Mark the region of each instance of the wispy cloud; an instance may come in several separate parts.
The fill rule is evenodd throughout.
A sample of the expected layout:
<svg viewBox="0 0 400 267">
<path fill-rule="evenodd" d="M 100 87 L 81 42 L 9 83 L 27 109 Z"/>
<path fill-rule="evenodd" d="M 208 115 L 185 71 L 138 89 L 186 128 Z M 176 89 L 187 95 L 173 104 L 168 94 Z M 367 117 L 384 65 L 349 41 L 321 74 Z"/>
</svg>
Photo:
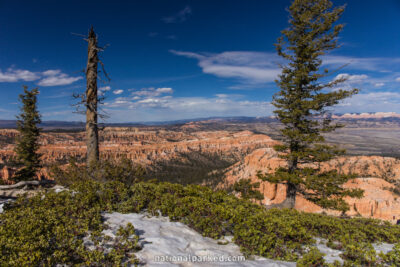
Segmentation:
<svg viewBox="0 0 400 267">
<path fill-rule="evenodd" d="M 140 121 L 185 119 L 189 118 L 215 116 L 265 116 L 271 114 L 272 106 L 268 101 L 248 101 L 244 96 L 235 94 L 218 94 L 208 97 L 175 97 L 173 88 L 165 87 L 156 88 L 150 87 L 132 91 L 130 96 L 126 97 L 119 97 L 111 101 L 106 103 L 107 112 L 121 121 Z"/>
<path fill-rule="evenodd" d="M 360 83 L 364 81 L 369 78 L 368 75 L 363 74 L 357 75 L 351 75 L 347 73 L 341 73 L 336 76 L 334 80 L 346 79 L 346 82 L 351 83 Z"/>
<path fill-rule="evenodd" d="M 121 89 L 117 89 L 119 90 L 114 90 L 113 93 L 117 95 L 119 95 L 123 93 L 125 91 Z"/>
<path fill-rule="evenodd" d="M 34 81 L 39 79 L 40 77 L 38 74 L 27 70 L 8 68 L 6 72 L 2 72 L 0 69 L 0 82 L 10 82 L 29 81 Z"/>
<path fill-rule="evenodd" d="M 142 98 L 140 97 L 155 97 L 159 96 L 163 94 L 172 94 L 174 89 L 165 87 L 160 88 L 150 87 L 148 88 L 143 88 L 139 90 L 130 89 L 129 91 L 132 91 L 131 96 Z"/>
<path fill-rule="evenodd" d="M 192 13 L 192 10 L 190 6 L 187 6 L 185 7 L 177 13 L 171 16 L 163 17 L 161 20 L 165 23 L 180 23 L 186 21 Z"/>
<path fill-rule="evenodd" d="M 16 69 L 12 68 L 8 68 L 7 71 L 3 72 L 0 69 L 0 82 L 10 82 L 31 81 L 35 81 L 39 80 L 37 84 L 41 86 L 54 86 L 67 85 L 79 80 L 83 77 L 71 77 L 66 74 L 61 72 L 61 70 L 49 70 L 41 72 L 34 72 L 27 70 Z"/>
<path fill-rule="evenodd" d="M 322 57 L 323 61 L 323 65 L 328 66 L 335 67 L 339 67 L 344 66 L 344 69 L 353 70 L 375 71 L 380 72 L 392 72 L 400 63 L 400 58 L 393 58 L 371 57 L 363 57 L 365 58 L 359 57 L 344 56 L 334 55 L 327 55 Z"/>
<path fill-rule="evenodd" d="M 381 82 L 374 83 L 374 86 L 377 87 L 381 87 L 385 85 L 386 84 L 382 82 Z"/>
<path fill-rule="evenodd" d="M 82 77 L 71 77 L 66 74 L 61 72 L 61 70 L 47 70 L 49 71 L 42 72 L 42 76 L 44 76 L 38 83 L 39 86 L 46 86 L 44 87 L 51 86 L 57 86 L 68 85 L 82 79 Z"/>
<path fill-rule="evenodd" d="M 229 87 L 232 89 L 241 89 L 259 87 L 272 83 L 278 76 L 281 72 L 279 65 L 285 65 L 284 61 L 274 53 L 249 51 L 228 51 L 220 53 L 193 52 L 170 50 L 170 52 L 176 55 L 196 59 L 203 73 L 212 75 L 223 78 L 230 78 L 235 80 L 240 84 Z M 395 69 L 399 70 L 400 58 L 368 58 L 352 57 L 336 55 L 328 55 L 323 57 L 323 68 L 339 71 L 346 71 L 346 73 L 338 74 L 336 78 L 340 76 L 348 79 L 346 84 L 365 84 L 371 87 L 393 86 L 394 81 L 400 81 L 400 77 L 396 76 Z M 367 72 L 367 74 L 358 72 Z"/>
<path fill-rule="evenodd" d="M 239 51 L 230 51 L 217 54 L 209 53 L 199 53 L 170 50 L 170 52 L 176 55 L 197 59 L 199 67 L 202 68 L 203 73 L 211 74 L 223 78 L 233 78 L 238 80 L 243 85 L 251 85 L 256 86 L 258 85 L 272 82 L 276 79 L 280 72 L 278 65 L 279 59 L 276 54 L 270 53 Z"/>
<path fill-rule="evenodd" d="M 111 87 L 109 86 L 103 86 L 105 87 L 100 87 L 99 90 L 103 92 L 108 91 L 112 90 L 111 89 Z"/>
<path fill-rule="evenodd" d="M 400 113 L 400 93 L 394 92 L 372 92 L 366 93 L 358 94 L 346 100 L 340 104 L 335 108 L 335 112 L 342 113 L 350 112 L 351 113 L 356 112 L 360 113 L 365 112 L 395 112 Z"/>
</svg>

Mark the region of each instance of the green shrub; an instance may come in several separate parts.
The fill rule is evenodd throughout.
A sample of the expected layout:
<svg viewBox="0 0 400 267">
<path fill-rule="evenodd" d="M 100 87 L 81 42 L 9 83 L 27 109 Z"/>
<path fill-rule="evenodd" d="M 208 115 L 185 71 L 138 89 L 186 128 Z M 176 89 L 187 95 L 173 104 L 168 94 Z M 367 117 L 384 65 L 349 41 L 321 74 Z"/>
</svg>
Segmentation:
<svg viewBox="0 0 400 267">
<path fill-rule="evenodd" d="M 90 168 L 86 167 L 86 165 L 78 164 L 76 159 L 71 158 L 68 165 L 64 170 L 57 165 L 51 166 L 50 171 L 51 175 L 57 183 L 66 186 L 70 186 L 75 183 L 88 180 L 94 180 L 99 182 L 114 181 L 118 181 L 123 183 L 128 186 L 141 180 L 145 173 L 145 169 L 140 166 L 135 164 L 130 160 L 126 158 L 123 158 L 117 161 L 111 160 L 102 160 L 90 166 Z"/>
<path fill-rule="evenodd" d="M 218 238 L 227 235 L 234 235 L 234 241 L 245 255 L 257 255 L 275 259 L 297 261 L 304 265 L 322 262 L 320 253 L 313 249 L 308 254 L 305 248 L 313 245 L 315 237 L 328 239 L 328 246 L 345 249 L 344 258 L 346 266 L 380 264 L 385 260 L 389 264 L 397 265 L 399 256 L 399 248 L 393 252 L 377 257 L 375 252 L 369 244 L 377 241 L 392 243 L 400 241 L 400 227 L 382 221 L 369 219 L 346 219 L 323 215 L 300 212 L 293 210 L 266 209 L 248 200 L 240 199 L 224 191 L 214 191 L 207 187 L 196 185 L 183 186 L 178 184 L 149 182 L 138 182 L 128 186 L 123 183 L 116 181 L 102 183 L 89 179 L 75 183 L 70 186 L 71 191 L 57 193 L 49 193 L 28 199 L 21 198 L 6 208 L 5 212 L 0 215 L 0 265 L 46 265 L 57 263 L 93 265 L 118 264 L 128 259 L 136 260 L 132 254 L 137 248 L 137 237 L 133 236 L 128 243 L 126 237 L 133 233 L 132 227 L 119 231 L 122 237 L 115 240 L 116 244 L 112 252 L 104 254 L 100 245 L 91 251 L 83 246 L 83 238 L 90 233 L 90 238 L 99 245 L 105 237 L 100 234 L 104 227 L 101 216 L 101 211 L 126 213 L 135 212 L 148 212 L 148 214 L 169 216 L 171 220 L 184 223 L 207 237 Z"/>
<path fill-rule="evenodd" d="M 303 256 L 302 258 L 297 261 L 297 266 L 300 267 L 320 267 L 327 266 L 323 257 L 325 255 L 313 246 L 309 252 L 304 255 Z"/>
<path fill-rule="evenodd" d="M 304 254 L 304 245 L 312 245 L 314 241 L 313 236 L 327 239 L 331 245 L 340 248 L 348 247 L 348 261 L 356 261 L 351 255 L 350 244 L 379 242 L 378 241 L 393 243 L 400 239 L 400 227 L 379 220 L 356 218 L 358 219 L 346 219 L 323 215 L 300 212 L 293 210 L 282 210 L 274 209 L 268 210 L 247 200 L 239 199 L 234 196 L 223 191 L 214 191 L 209 188 L 195 185 L 184 186 L 176 184 L 139 182 L 130 187 L 125 199 L 120 204 L 116 204 L 116 209 L 121 212 L 135 212 L 146 211 L 156 215 L 160 213 L 165 216 L 169 216 L 172 220 L 179 221 L 184 223 L 208 237 L 217 238 L 226 235 L 233 235 L 235 243 L 239 245 L 245 255 L 253 254 L 281 260 L 296 260 Z M 375 257 L 371 254 L 368 262 Z"/>
<path fill-rule="evenodd" d="M 260 182 L 253 183 L 252 184 L 251 179 L 242 179 L 238 181 L 233 185 L 233 190 L 239 193 L 240 193 L 240 197 L 247 200 L 252 199 L 256 201 L 260 201 L 264 199 L 264 195 L 258 190 L 260 186 Z"/>
<path fill-rule="evenodd" d="M 361 266 L 378 266 L 380 260 L 379 260 L 373 247 L 371 244 L 365 243 L 361 242 L 363 243 L 350 243 L 346 244 L 344 252 L 342 256 L 346 261 L 347 265 L 352 266 L 352 265 Z"/>
<path fill-rule="evenodd" d="M 105 208 L 102 201 L 102 194 L 93 192 L 89 194 L 80 192 L 74 193 L 67 191 L 58 193 L 50 192 L 45 195 L 41 194 L 28 199 L 21 197 L 15 202 L 5 207 L 5 212 L 0 215 L 0 266 L 52 266 L 59 264 L 94 266 L 120 266 L 123 261 L 137 263 L 136 258 L 130 254 L 138 249 L 137 237 L 133 235 L 132 226 L 120 230 L 117 239 L 113 242 L 113 247 L 109 253 L 105 253 L 99 244 L 106 239 L 101 232 L 105 227 L 102 222 L 101 213 Z M 96 246 L 93 250 L 84 246 L 84 238 L 89 236 Z"/>
<path fill-rule="evenodd" d="M 386 264 L 390 266 L 400 266 L 400 243 L 397 243 L 394 247 L 394 249 L 386 254 L 387 255 L 383 254 L 380 255 L 384 262 Z"/>
</svg>

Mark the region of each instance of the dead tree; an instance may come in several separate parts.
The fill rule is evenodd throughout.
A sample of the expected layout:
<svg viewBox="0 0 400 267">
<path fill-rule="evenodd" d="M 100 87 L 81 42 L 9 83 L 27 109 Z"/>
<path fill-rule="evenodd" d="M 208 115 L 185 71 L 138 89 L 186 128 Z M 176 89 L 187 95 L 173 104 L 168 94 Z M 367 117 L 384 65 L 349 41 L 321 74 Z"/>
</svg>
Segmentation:
<svg viewBox="0 0 400 267">
<path fill-rule="evenodd" d="M 97 81 L 98 71 L 98 61 L 99 63 L 98 53 L 97 38 L 95 33 L 93 27 L 91 27 L 88 37 L 88 55 L 86 71 L 87 88 L 86 89 L 86 133 L 87 155 L 87 167 L 99 160 L 99 149 L 98 126 L 98 115 L 97 117 L 98 95 Z"/>
<path fill-rule="evenodd" d="M 98 118 L 107 118 L 106 114 L 99 113 L 99 106 L 104 102 L 104 95 L 98 93 L 97 81 L 100 80 L 98 66 L 100 63 L 104 75 L 108 81 L 110 80 L 104 68 L 104 65 L 97 54 L 105 49 L 98 46 L 97 37 L 92 26 L 87 37 L 83 38 L 88 42 L 88 52 L 87 65 L 85 70 L 86 78 L 86 90 L 85 94 L 74 94 L 74 98 L 81 100 L 73 106 L 76 106 L 76 113 L 82 114 L 86 114 L 86 134 L 87 156 L 87 165 L 88 167 L 99 161 L 99 135 L 98 133 L 99 129 Z M 83 105 L 86 110 L 79 110 Z"/>
</svg>

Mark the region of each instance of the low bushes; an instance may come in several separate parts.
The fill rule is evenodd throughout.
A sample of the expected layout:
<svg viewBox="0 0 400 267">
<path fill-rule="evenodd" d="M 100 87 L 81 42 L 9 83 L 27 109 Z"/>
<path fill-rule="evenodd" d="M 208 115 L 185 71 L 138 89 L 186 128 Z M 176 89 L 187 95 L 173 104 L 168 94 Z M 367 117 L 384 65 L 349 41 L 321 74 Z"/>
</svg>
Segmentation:
<svg viewBox="0 0 400 267">
<path fill-rule="evenodd" d="M 126 262 L 137 263 L 136 258 L 130 254 L 138 249 L 137 240 L 132 225 L 120 229 L 118 235 L 115 240 L 110 240 L 101 233 L 104 227 L 101 215 L 105 202 L 100 201 L 99 195 L 94 192 L 90 194 L 84 194 L 80 192 L 74 194 L 68 191 L 57 193 L 52 192 L 27 199 L 22 197 L 7 207 L 5 212 L 0 215 L 0 266 L 54 266 L 58 264 L 93 266 L 119 266 Z M 112 243 L 112 249 L 106 253 L 101 245 L 105 241 Z M 90 249 L 83 244 L 85 237 L 93 242 L 94 248 Z"/>
<path fill-rule="evenodd" d="M 183 222 L 205 236 L 216 238 L 233 234 L 235 243 L 239 245 L 244 255 L 258 255 L 281 260 L 299 261 L 299 266 L 315 266 L 326 265 L 318 252 L 308 249 L 315 243 L 314 237 L 328 239 L 328 246 L 344 250 L 343 257 L 347 266 L 371 265 L 376 266 L 382 264 L 397 266 L 400 256 L 399 244 L 394 251 L 378 257 L 369 244 L 373 242 L 383 242 L 394 243 L 400 241 L 400 227 L 382 221 L 369 219 L 344 219 L 323 215 L 306 213 L 290 210 L 265 209 L 261 206 L 234 196 L 223 191 L 215 191 L 206 187 L 195 185 L 184 186 L 179 184 L 148 182 L 137 182 L 130 186 L 117 181 L 101 183 L 89 180 L 72 184 L 72 191 L 57 193 L 49 193 L 29 199 L 20 198 L 17 202 L 6 208 L 6 212 L 0 216 L 0 255 L 1 263 L 11 263 L 8 265 L 25 265 L 22 263 L 50 265 L 54 263 L 75 263 L 87 265 L 118 264 L 138 249 L 134 242 L 123 249 L 121 245 L 111 253 L 104 254 L 99 245 L 94 251 L 83 247 L 83 238 L 89 233 L 93 240 L 102 240 L 101 232 L 104 228 L 101 217 L 101 211 L 126 213 L 146 211 L 151 214 L 169 216 L 171 220 Z"/>
</svg>

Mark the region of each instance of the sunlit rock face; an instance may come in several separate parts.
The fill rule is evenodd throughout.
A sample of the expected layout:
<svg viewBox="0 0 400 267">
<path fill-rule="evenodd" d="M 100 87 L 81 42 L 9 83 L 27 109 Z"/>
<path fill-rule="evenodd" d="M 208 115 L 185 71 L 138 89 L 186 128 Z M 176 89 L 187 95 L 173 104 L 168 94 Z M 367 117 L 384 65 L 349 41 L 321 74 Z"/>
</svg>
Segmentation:
<svg viewBox="0 0 400 267">
<path fill-rule="evenodd" d="M 377 218 L 396 222 L 400 217 L 400 196 L 393 192 L 396 183 L 400 183 L 400 160 L 388 157 L 370 156 L 353 156 L 349 157 L 341 157 L 322 164 L 322 170 L 336 169 L 340 172 L 345 173 L 357 173 L 361 178 L 357 178 L 346 183 L 343 187 L 350 188 L 362 188 L 365 192 L 363 198 L 357 199 L 347 198 L 346 200 L 349 204 L 351 209 L 347 214 L 351 216 L 360 216 L 371 218 Z M 278 167 L 286 165 L 284 161 L 278 157 L 277 153 L 271 148 L 260 148 L 247 155 L 242 161 L 235 164 L 228 168 L 225 174 L 225 180 L 219 187 L 226 187 L 243 178 L 249 178 L 256 183 L 261 181 L 256 177 L 257 171 L 272 172 Z M 286 196 L 286 189 L 284 185 L 277 185 L 266 182 L 261 182 L 260 191 L 265 195 L 264 204 L 268 205 L 282 202 Z M 336 211 L 324 210 L 312 203 L 299 196 L 297 196 L 296 209 L 303 211 L 320 213 L 324 212 L 335 215 L 340 215 Z"/>
<path fill-rule="evenodd" d="M 246 155 L 258 148 L 271 146 L 277 142 L 265 135 L 257 134 L 248 131 L 244 131 L 233 133 L 225 131 L 203 131 L 193 132 L 177 131 L 155 130 L 141 130 L 137 128 L 105 128 L 100 134 L 100 153 L 102 158 L 107 159 L 118 159 L 125 157 L 135 162 L 144 166 L 151 166 L 161 161 L 167 163 L 172 160 L 183 161 L 187 160 L 182 155 L 193 153 L 214 155 L 217 157 L 233 162 L 239 161 Z M 61 164 L 66 164 L 71 157 L 79 160 L 84 158 L 86 153 L 85 138 L 84 132 L 79 132 L 75 133 L 43 133 L 40 139 L 41 147 L 39 153 L 42 153 L 42 161 L 44 165 L 50 165 L 54 163 Z M 15 154 L 13 151 L 14 147 L 14 139 L 17 134 L 16 130 L 0 130 L 0 164 L 6 165 Z M 45 168 L 37 175 L 49 178 L 47 168 Z M 6 175 L 7 170 L 12 171 L 8 169 L 0 176 L 4 179 L 8 179 L 10 175 Z"/>
<path fill-rule="evenodd" d="M 187 124 L 176 130 L 171 130 L 148 128 L 117 127 L 106 128 L 100 132 L 100 151 L 103 158 L 110 159 L 117 159 L 126 157 L 136 163 L 149 168 L 154 168 L 160 162 L 167 164 L 180 162 L 190 165 L 190 159 L 184 156 L 192 153 L 196 154 L 200 163 L 204 154 L 212 155 L 230 162 L 230 166 L 221 170 L 223 174 L 219 187 L 226 187 L 243 178 L 251 178 L 254 182 L 259 181 L 256 176 L 257 171 L 272 172 L 279 166 L 285 166 L 285 162 L 279 158 L 273 146 L 279 143 L 268 136 L 247 131 L 238 132 L 193 130 L 197 124 Z M 322 165 L 322 170 L 336 169 L 340 172 L 347 173 L 356 173 L 361 177 L 349 182 L 344 186 L 351 188 L 360 188 L 366 190 L 363 199 L 347 199 L 351 209 L 348 214 L 354 216 L 359 215 L 366 217 L 385 219 L 393 222 L 400 218 L 400 198 L 392 189 L 396 183 L 400 183 L 400 160 L 390 157 L 368 156 L 339 157 Z M 82 160 L 86 155 L 85 136 L 84 132 L 47 132 L 42 134 L 40 139 L 43 164 L 48 166 L 55 163 L 62 165 L 67 163 L 70 156 Z M 0 130 L 0 176 L 7 184 L 15 171 L 7 164 L 14 155 L 14 140 L 18 133 L 16 130 Z M 285 198 L 285 186 L 262 182 L 260 188 L 265 197 L 264 204 L 281 203 Z M 323 212 L 319 207 L 299 197 L 295 208 L 300 210 L 312 212 Z M 50 178 L 47 167 L 38 171 L 38 177 Z M 332 211 L 324 211 L 330 214 L 339 214 Z"/>
</svg>

